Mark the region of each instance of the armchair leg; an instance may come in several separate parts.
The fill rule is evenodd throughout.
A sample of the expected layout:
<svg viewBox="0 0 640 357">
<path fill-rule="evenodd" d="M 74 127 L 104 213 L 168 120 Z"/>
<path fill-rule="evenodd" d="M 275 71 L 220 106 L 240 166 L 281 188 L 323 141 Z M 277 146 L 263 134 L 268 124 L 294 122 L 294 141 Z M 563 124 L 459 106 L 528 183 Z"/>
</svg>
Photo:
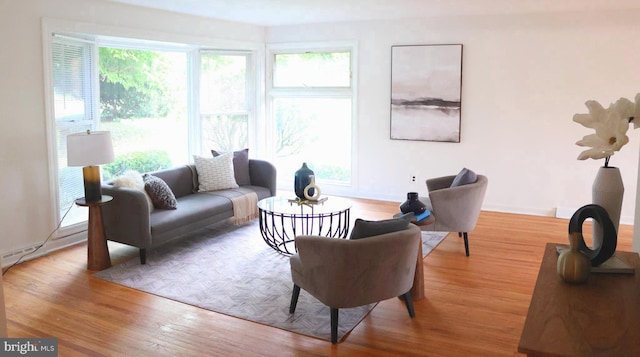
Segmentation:
<svg viewBox="0 0 640 357">
<path fill-rule="evenodd" d="M 409 314 L 411 318 L 414 318 L 415 316 L 415 312 L 413 304 L 413 300 L 411 296 L 411 292 L 409 291 L 403 295 L 402 296 L 404 300 Z"/>
<path fill-rule="evenodd" d="M 291 313 L 289 314 L 293 314 L 295 311 L 300 292 L 300 287 L 295 284 L 294 285 L 292 295 L 289 312 Z"/>
<path fill-rule="evenodd" d="M 331 340 L 333 344 L 337 344 L 338 324 L 338 313 L 339 309 L 335 308 L 330 308 L 331 318 Z"/>
<path fill-rule="evenodd" d="M 465 250 L 466 256 L 469 256 L 469 251 L 468 238 L 468 234 L 467 232 L 463 232 L 463 236 L 464 240 Z"/>
<path fill-rule="evenodd" d="M 458 232 L 458 237 L 461 238 L 462 236 L 462 232 Z"/>
<path fill-rule="evenodd" d="M 146 259 L 147 255 L 146 254 L 147 252 L 145 248 L 141 248 L 139 253 L 140 259 L 140 261 L 142 265 L 146 264 Z"/>
</svg>

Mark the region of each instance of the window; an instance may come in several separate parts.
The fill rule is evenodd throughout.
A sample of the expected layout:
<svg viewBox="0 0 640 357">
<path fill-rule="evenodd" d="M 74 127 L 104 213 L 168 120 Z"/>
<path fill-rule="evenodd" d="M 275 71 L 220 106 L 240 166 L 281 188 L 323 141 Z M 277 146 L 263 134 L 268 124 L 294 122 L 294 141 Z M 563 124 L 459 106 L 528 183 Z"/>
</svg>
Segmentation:
<svg viewBox="0 0 640 357">
<path fill-rule="evenodd" d="M 351 70 L 350 51 L 342 51 L 340 52 L 312 52 L 275 54 L 275 62 L 273 80 L 273 88 L 327 88 L 336 87 L 347 88 L 351 87 Z"/>
<path fill-rule="evenodd" d="M 100 46 L 99 51 L 100 71 L 99 75 L 100 91 L 100 128 L 111 132 L 115 158 L 114 162 L 103 166 L 103 175 L 105 180 L 119 176 L 127 170 L 147 172 L 189 163 L 188 120 L 187 53 L 165 50 L 132 49 L 126 48 Z"/>
<path fill-rule="evenodd" d="M 270 108 L 273 135 L 271 148 L 280 177 L 291 178 L 304 161 L 315 173 L 317 182 L 341 186 L 352 185 L 352 127 L 354 107 L 354 90 L 352 74 L 353 52 L 352 47 L 347 49 L 303 51 L 274 51 L 271 55 L 273 76 L 269 90 Z"/>
<path fill-rule="evenodd" d="M 101 166 L 103 180 L 109 180 L 129 169 L 146 172 L 191 162 L 191 154 L 211 155 L 210 149 L 225 151 L 248 147 L 252 134 L 249 128 L 255 128 L 257 100 L 256 95 L 256 49 L 201 50 L 199 46 L 93 35 L 58 35 L 51 36 L 49 59 L 51 66 L 45 66 L 52 86 L 49 96 L 51 121 L 49 137 L 55 138 L 51 145 L 53 164 L 57 174 L 54 186 L 59 220 L 69 210 L 69 214 L 62 223 L 62 235 L 82 229 L 78 224 L 87 220 L 86 209 L 75 208 L 74 201 L 84 195 L 82 168 L 66 166 L 66 135 L 89 130 L 110 130 L 114 148 L 115 162 Z"/>
<path fill-rule="evenodd" d="M 74 205 L 74 201 L 84 195 L 82 173 L 82 167 L 67 167 L 66 135 L 97 128 L 96 107 L 93 99 L 96 91 L 92 76 L 95 70 L 95 58 L 92 44 L 85 41 L 54 37 L 52 43 L 53 110 L 55 121 L 55 148 L 57 161 L 59 214 L 61 218 Z M 86 209 L 79 209 L 72 214 L 64 221 L 64 225 L 71 225 L 86 220 Z"/>
<path fill-rule="evenodd" d="M 212 149 L 223 152 L 242 149 L 248 147 L 249 120 L 255 116 L 252 103 L 253 77 L 254 73 L 251 69 L 252 58 L 250 53 L 236 53 L 220 51 L 202 51 L 200 58 L 201 65 L 200 76 L 200 140 L 202 147 L 200 151 L 204 154 Z"/>
</svg>

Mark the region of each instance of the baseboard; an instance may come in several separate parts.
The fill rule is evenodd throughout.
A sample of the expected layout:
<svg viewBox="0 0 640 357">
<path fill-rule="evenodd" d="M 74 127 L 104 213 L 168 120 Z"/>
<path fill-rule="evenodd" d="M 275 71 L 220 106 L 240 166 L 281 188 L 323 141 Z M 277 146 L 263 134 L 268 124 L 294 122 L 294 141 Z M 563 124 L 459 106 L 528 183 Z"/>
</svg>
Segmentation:
<svg viewBox="0 0 640 357">
<path fill-rule="evenodd" d="M 578 207 L 567 207 L 559 206 L 556 208 L 556 212 L 555 217 L 560 218 L 567 219 L 571 219 L 571 218 L 575 212 L 580 208 Z M 621 216 L 620 219 L 620 224 L 630 225 L 634 225 L 634 217 L 632 216 Z"/>
<path fill-rule="evenodd" d="M 44 255 L 48 253 L 47 247 L 42 246 L 42 242 L 35 244 L 18 249 L 8 252 L 4 253 L 1 258 L 2 260 L 2 267 L 3 267 L 15 264 L 23 256 L 22 261 L 39 257 Z"/>
<path fill-rule="evenodd" d="M 550 217 L 554 217 L 568 220 L 579 209 L 572 207 L 559 207 L 547 209 L 540 209 L 528 207 L 520 207 L 500 205 L 495 205 L 485 202 L 482 207 L 482 210 L 487 211 L 516 214 Z M 401 203 L 403 201 L 395 196 L 388 196 L 360 194 L 351 194 L 350 197 L 368 199 Z M 620 224 L 630 225 L 634 224 L 634 216 L 620 216 Z"/>
<path fill-rule="evenodd" d="M 43 242 L 36 243 L 28 246 L 3 253 L 1 259 L 2 268 L 12 265 L 19 261 L 22 262 L 34 259 L 46 255 L 51 252 L 61 249 L 86 241 L 87 237 L 87 231 L 85 230 L 63 237 L 58 238 L 54 240 L 50 240 L 43 246 Z"/>
<path fill-rule="evenodd" d="M 565 207 L 559 206 L 556 208 L 556 212 L 555 217 L 557 218 L 570 219 L 573 215 L 578 209 L 579 208 L 573 207 Z"/>
</svg>

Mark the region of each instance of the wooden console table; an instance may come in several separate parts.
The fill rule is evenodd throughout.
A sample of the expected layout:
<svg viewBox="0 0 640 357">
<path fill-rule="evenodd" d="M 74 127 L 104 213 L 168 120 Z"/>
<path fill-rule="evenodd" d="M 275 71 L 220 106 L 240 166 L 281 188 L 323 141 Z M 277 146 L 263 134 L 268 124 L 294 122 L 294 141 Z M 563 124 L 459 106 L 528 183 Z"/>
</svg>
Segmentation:
<svg viewBox="0 0 640 357">
<path fill-rule="evenodd" d="M 557 273 L 557 259 L 556 244 L 550 242 L 546 246 L 538 277 L 518 347 L 518 351 L 529 356 L 640 356 L 640 258 L 636 252 L 615 252 L 617 256 L 635 268 L 635 274 L 621 274 L 591 273 L 586 284 L 579 285 L 571 285 L 564 282 Z"/>
<path fill-rule="evenodd" d="M 87 202 L 83 197 L 74 202 L 80 206 L 84 206 L 89 208 L 88 231 L 87 269 L 96 271 L 105 269 L 111 266 L 111 263 L 105 233 L 101 207 L 113 200 L 112 196 L 103 195 L 99 201 Z"/>
</svg>

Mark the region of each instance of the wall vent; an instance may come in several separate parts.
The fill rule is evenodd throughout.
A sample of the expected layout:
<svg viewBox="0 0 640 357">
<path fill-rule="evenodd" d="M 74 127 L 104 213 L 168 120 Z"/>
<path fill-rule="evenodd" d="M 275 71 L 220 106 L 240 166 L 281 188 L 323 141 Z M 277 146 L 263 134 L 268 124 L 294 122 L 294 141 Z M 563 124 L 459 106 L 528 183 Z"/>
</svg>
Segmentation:
<svg viewBox="0 0 640 357">
<path fill-rule="evenodd" d="M 15 262 L 21 257 L 30 254 L 34 253 L 43 243 L 37 243 L 37 244 L 5 253 L 2 257 L 3 263 Z M 46 250 L 40 249 L 42 250 L 38 251 L 39 255 L 46 253 Z M 37 256 L 38 255 L 31 255 L 30 258 Z"/>
</svg>

